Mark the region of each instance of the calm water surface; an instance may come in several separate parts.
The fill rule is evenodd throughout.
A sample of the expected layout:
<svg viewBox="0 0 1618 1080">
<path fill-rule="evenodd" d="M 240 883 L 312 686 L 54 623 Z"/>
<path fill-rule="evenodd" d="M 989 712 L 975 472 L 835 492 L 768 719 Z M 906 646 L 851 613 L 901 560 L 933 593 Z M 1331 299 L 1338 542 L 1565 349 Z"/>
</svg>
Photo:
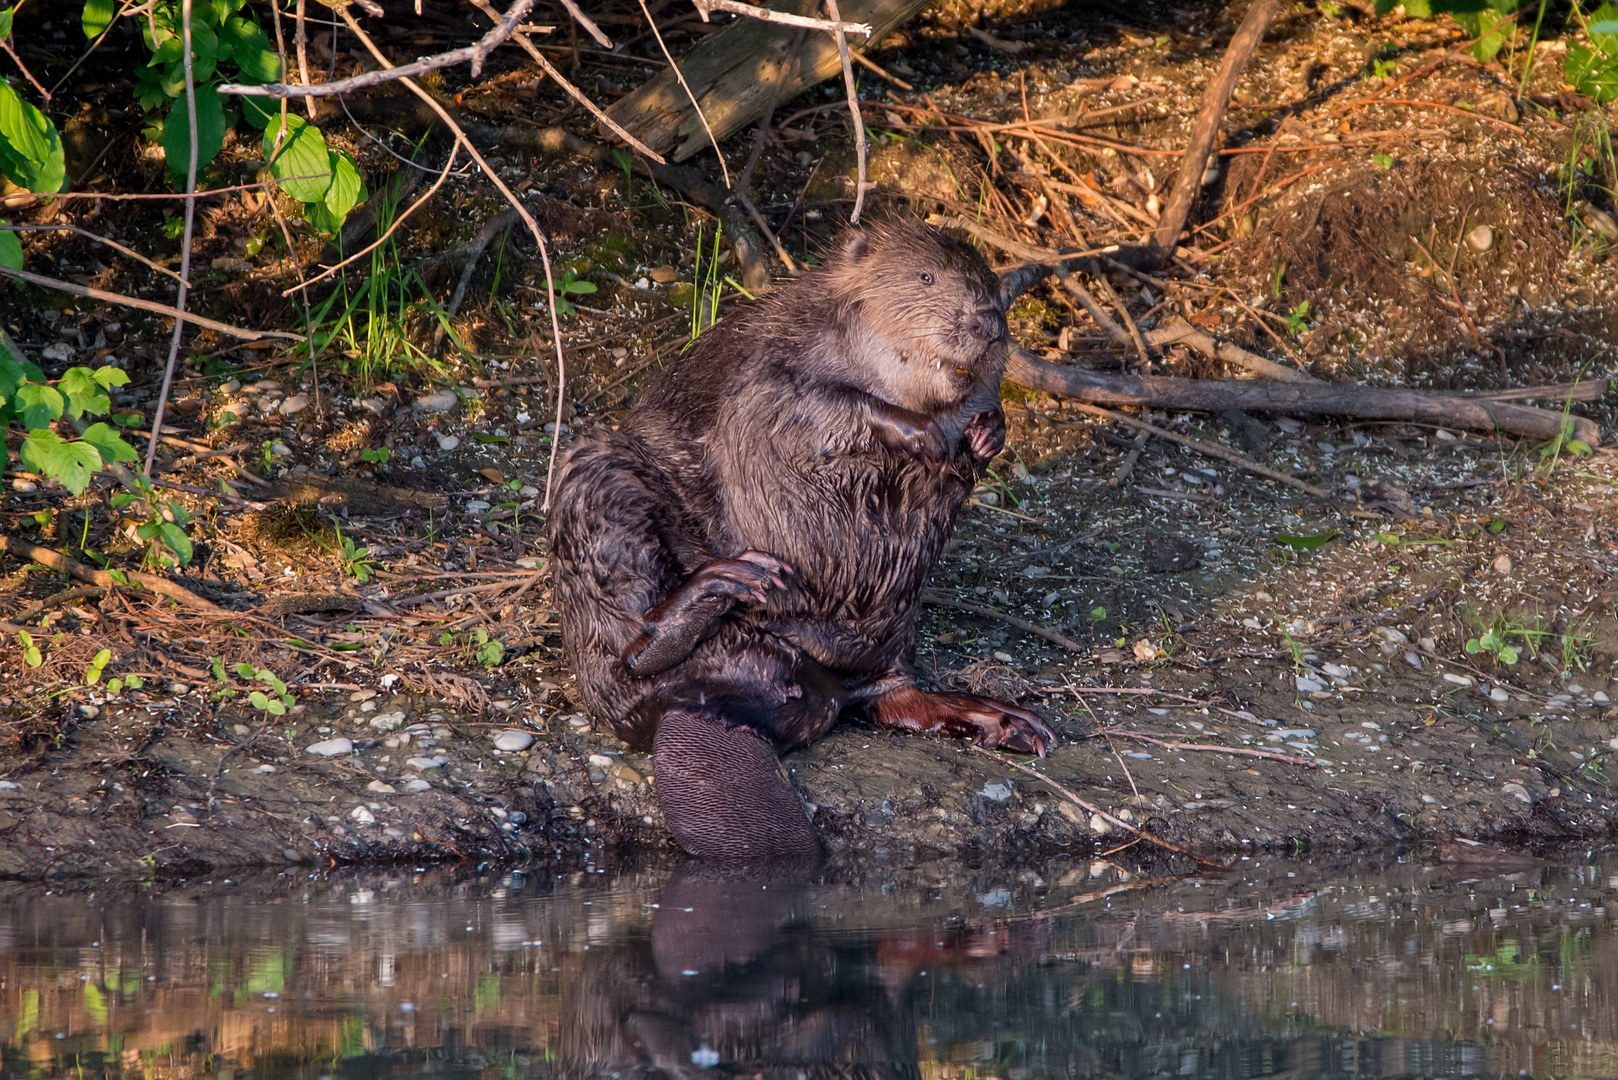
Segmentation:
<svg viewBox="0 0 1618 1080">
<path fill-rule="evenodd" d="M 860 873 L 726 877 L 672 868 L 625 874 L 535 872 L 477 875 L 430 869 L 309 876 L 308 871 L 91 892 L 0 885 L 0 1073 L 21 1077 L 248 1080 L 573 1076 L 788 1080 L 838 1076 L 989 1080 L 1079 1077 L 1618 1076 L 1618 860 L 1597 858 L 1509 874 L 1399 860 L 1352 866 L 1253 858 L 1228 877 L 1143 886 L 1104 864 L 1070 863 L 1015 870 L 920 865 Z"/>
</svg>

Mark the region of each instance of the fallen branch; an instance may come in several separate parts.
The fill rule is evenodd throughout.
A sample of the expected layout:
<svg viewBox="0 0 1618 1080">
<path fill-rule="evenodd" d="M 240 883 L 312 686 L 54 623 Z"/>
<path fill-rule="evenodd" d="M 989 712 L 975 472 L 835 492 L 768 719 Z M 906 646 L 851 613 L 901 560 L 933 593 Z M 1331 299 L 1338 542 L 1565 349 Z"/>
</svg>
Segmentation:
<svg viewBox="0 0 1618 1080">
<path fill-rule="evenodd" d="M 1320 383 L 1315 378 L 1304 372 L 1286 366 L 1227 342 L 1220 342 L 1177 317 L 1162 326 L 1148 333 L 1147 338 L 1153 345 L 1184 344 L 1209 357 L 1237 365 L 1268 379 L 1287 382 L 1308 383 Z"/>
<path fill-rule="evenodd" d="M 745 16 L 778 24 L 837 33 L 858 34 L 868 37 L 873 33 L 870 24 L 819 19 L 777 11 L 733 0 L 693 0 L 703 21 L 708 23 L 710 12 L 716 10 Z"/>
<path fill-rule="evenodd" d="M 477 78 L 488 55 L 515 32 L 518 26 L 535 4 L 535 0 L 515 0 L 496 27 L 474 44 L 456 50 L 424 57 L 406 65 L 390 66 L 348 78 L 312 85 L 291 85 L 272 83 L 259 85 L 224 83 L 216 88 L 218 93 L 245 96 L 263 96 L 281 98 L 328 96 L 347 94 L 390 81 L 408 78 L 470 61 L 472 78 Z"/>
<path fill-rule="evenodd" d="M 1139 733 L 1112 729 L 1106 729 L 1092 733 L 1089 737 L 1096 738 L 1118 737 L 1132 739 L 1167 749 L 1212 752 L 1270 760 L 1316 769 L 1320 767 L 1319 763 L 1297 756 L 1259 749 L 1194 743 L 1176 742 Z"/>
<path fill-rule="evenodd" d="M 1081 653 L 1087 651 L 1083 645 L 1056 631 L 991 608 L 958 600 L 933 590 L 924 590 L 922 597 L 924 603 L 957 610 L 987 618 L 995 619 L 1056 644 L 1069 651 Z"/>
<path fill-rule="evenodd" d="M 64 573 L 77 580 L 104 588 L 112 588 L 131 581 L 197 611 L 219 617 L 234 617 L 233 614 L 166 578 L 137 571 L 124 572 L 125 582 L 120 582 L 108 571 L 94 570 L 56 551 L 17 538 L 0 535 L 0 552 L 8 552 L 18 558 L 32 561 Z"/>
<path fill-rule="evenodd" d="M 99 586 L 83 586 L 64 590 L 28 606 L 14 616 L 15 622 L 0 620 L 0 632 L 14 634 L 24 629 L 26 625 L 45 611 L 62 605 L 77 599 L 93 598 L 98 599 L 105 596 L 108 590 Z"/>
<path fill-rule="evenodd" d="M 1030 767 L 973 744 L 967 744 L 975 751 L 1018 771 L 1028 774 L 1046 785 L 1059 796 L 1084 811 L 1134 835 L 1156 846 L 1191 859 L 1204 866 L 1228 873 L 1229 867 L 1196 854 L 1142 830 L 1124 821 L 1081 798 L 1065 786 Z"/>
<path fill-rule="evenodd" d="M 1513 434 L 1548 441 L 1563 435 L 1564 416 L 1559 412 L 1484 399 L 1391 388 L 1258 380 L 1192 380 L 1179 378 L 1114 376 L 1052 364 L 1019 347 L 1013 349 L 1005 378 L 1015 383 L 1092 404 L 1144 407 L 1218 413 L 1229 411 L 1345 416 L 1363 419 L 1428 422 L 1447 427 Z M 1583 417 L 1567 416 L 1572 436 L 1593 447 L 1600 445 L 1601 431 L 1595 422 Z"/>
<path fill-rule="evenodd" d="M 275 339 L 303 342 L 308 339 L 302 335 L 285 332 L 248 330 L 195 315 L 170 306 L 134 297 L 79 285 L 0 265 L 0 274 L 53 290 L 180 319 L 187 323 L 241 340 L 252 341 Z"/>
<path fill-rule="evenodd" d="M 1167 262 L 1174 252 L 1197 197 L 1201 193 L 1209 155 L 1217 138 L 1235 85 L 1281 5 L 1281 0 L 1252 0 L 1226 51 L 1218 74 L 1208 87 L 1188 144 L 1155 232 L 1153 245 L 1161 262 Z"/>
<path fill-rule="evenodd" d="M 509 208 L 490 218 L 479 231 L 468 246 L 465 265 L 450 300 L 444 309 L 446 318 L 453 318 L 458 312 L 479 262 L 488 246 L 500 232 L 511 227 L 518 219 L 517 211 Z M 440 320 L 435 328 L 433 343 L 435 350 L 445 336 L 445 322 Z"/>
</svg>

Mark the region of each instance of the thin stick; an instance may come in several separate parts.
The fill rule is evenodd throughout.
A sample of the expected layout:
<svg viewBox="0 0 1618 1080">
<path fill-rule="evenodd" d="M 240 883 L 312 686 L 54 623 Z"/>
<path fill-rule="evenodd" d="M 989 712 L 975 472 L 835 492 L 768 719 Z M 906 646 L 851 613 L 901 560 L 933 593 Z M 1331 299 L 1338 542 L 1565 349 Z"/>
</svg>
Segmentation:
<svg viewBox="0 0 1618 1080">
<path fill-rule="evenodd" d="M 596 120 L 626 142 L 636 150 L 661 164 L 667 164 L 666 159 L 631 134 L 604 112 L 570 81 L 561 75 L 535 45 L 525 35 L 517 35 L 514 39 L 542 69 L 557 84 L 571 97 L 589 111 Z M 493 21 L 498 23 L 500 19 L 498 12 L 485 0 L 472 0 L 475 6 Z"/>
<path fill-rule="evenodd" d="M 225 83 L 217 87 L 218 92 L 243 96 L 263 96 L 280 98 L 326 96 L 345 94 L 384 83 L 423 74 L 470 61 L 472 77 L 478 77 L 488 54 L 510 37 L 537 0 L 515 0 L 498 25 L 473 45 L 419 59 L 411 64 L 387 67 L 348 78 L 309 86 L 295 86 L 279 83 L 256 85 Z"/>
<path fill-rule="evenodd" d="M 1086 647 L 1056 631 L 991 608 L 961 601 L 933 590 L 924 590 L 922 598 L 924 603 L 950 608 L 983 617 L 999 620 L 1025 632 L 1035 635 L 1073 652 L 1086 652 Z"/>
<path fill-rule="evenodd" d="M 694 111 L 708 136 L 720 165 L 726 187 L 733 187 L 726 162 L 715 135 L 683 72 L 672 56 L 654 20 L 645 0 L 638 0 L 652 33 L 675 75 L 691 103 Z"/>
<path fill-rule="evenodd" d="M 387 241 L 399 227 L 431 197 L 445 181 L 452 170 L 460 148 L 458 143 L 452 150 L 440 175 L 425 193 L 414 202 L 402 215 L 398 216 L 384 233 L 374 242 L 315 277 L 304 281 L 283 291 L 281 295 L 288 296 L 295 292 L 299 292 L 328 277 L 361 258 Z"/>
<path fill-rule="evenodd" d="M 1148 372 L 1152 355 L 1136 323 L 1127 309 L 1127 305 L 1104 275 L 1098 271 L 1093 276 L 1099 289 L 1118 313 L 1128 331 L 1132 342 L 1139 355 L 1143 374 Z"/>
<path fill-rule="evenodd" d="M 766 239 L 773 247 L 790 275 L 798 272 L 796 264 L 755 206 L 742 189 L 738 189 L 735 198 L 749 214 Z"/>
<path fill-rule="evenodd" d="M 8 36 L 7 38 L 0 38 L 0 46 L 13 61 L 27 79 L 40 94 L 46 104 L 49 105 L 52 100 L 52 95 L 33 75 L 14 50 Z"/>
<path fill-rule="evenodd" d="M 1327 167 L 1332 162 L 1323 162 L 1278 180 L 1263 191 L 1257 193 L 1216 217 L 1192 230 L 1194 236 L 1212 228 L 1228 218 L 1239 213 L 1254 202 L 1270 195 L 1304 177 Z"/>
<path fill-rule="evenodd" d="M 1103 311 L 1098 303 L 1073 277 L 1065 265 L 1057 265 L 1056 275 L 1064 287 L 1076 298 L 1099 327 L 1116 342 L 1126 346 L 1130 344 L 1130 337 L 1122 328 Z"/>
<path fill-rule="evenodd" d="M 154 262 L 135 251 L 108 238 L 76 226 L 66 225 L 8 225 L 0 225 L 0 230 L 15 232 L 54 231 L 67 231 L 106 245 L 158 272 L 180 281 L 184 280 L 176 273 Z"/>
<path fill-rule="evenodd" d="M 573 0 L 561 0 L 563 6 L 572 18 L 590 34 L 604 49 L 612 50 L 616 47 L 611 40 L 599 27 L 596 23 L 586 16 Z"/>
<path fill-rule="evenodd" d="M 182 317 L 193 325 L 245 341 L 280 339 L 298 342 L 307 340 L 304 336 L 285 332 L 248 330 L 184 312 L 176 308 L 143 299 L 78 285 L 0 265 L 0 275 L 16 278 L 48 289 L 177 318 Z"/>
<path fill-rule="evenodd" d="M 1204 866 L 1228 873 L 1229 867 L 1196 854 L 1135 827 L 1079 797 L 1065 786 L 1030 767 L 978 746 L 968 743 L 971 749 L 1003 764 L 1033 777 L 1046 785 L 1060 796 L 1081 809 L 1156 846 L 1191 859 Z"/>
<path fill-rule="evenodd" d="M 560 440 L 563 406 L 566 388 L 564 355 L 556 301 L 555 282 L 546 239 L 534 218 L 471 142 L 463 130 L 433 96 L 420 88 L 412 79 L 405 78 L 400 80 L 408 89 L 427 105 L 454 134 L 457 140 L 516 211 L 530 230 L 540 254 L 547 284 L 547 298 L 557 362 L 557 427 L 552 443 L 543 511 L 548 511 L 551 487 Z M 386 67 L 389 63 L 377 46 L 362 30 L 345 7 L 338 12 L 350 29 L 379 63 Z M 525 1 L 519 0 L 513 7 L 513 11 Z"/>
<path fill-rule="evenodd" d="M 1233 451 L 1174 433 L 1118 412 L 1081 402 L 1071 402 L 1072 406 L 1080 411 L 1130 426 L 1187 447 L 1205 455 L 1229 462 L 1242 469 L 1294 487 L 1318 498 L 1331 499 L 1330 493 L 1287 474 L 1266 467 Z"/>
<path fill-rule="evenodd" d="M 703 21 L 708 23 L 710 11 L 717 10 L 742 15 L 764 21 L 784 25 L 844 34 L 858 34 L 868 37 L 874 32 L 869 24 L 839 21 L 835 15 L 832 20 L 824 20 L 777 11 L 733 0 L 693 0 Z"/>
<path fill-rule="evenodd" d="M 914 86 L 906 81 L 895 76 L 858 51 L 851 51 L 850 55 L 853 61 L 863 66 L 888 82 L 908 92 L 914 92 Z"/>
<path fill-rule="evenodd" d="M 867 143 L 846 35 L 843 30 L 837 29 L 834 33 L 841 63 L 856 143 L 857 163 L 857 185 L 854 205 L 850 218 L 850 224 L 858 224 L 867 188 Z M 824 0 L 833 21 L 841 21 L 837 0 Z"/>
<path fill-rule="evenodd" d="M 1520 134 L 1524 132 L 1522 127 L 1504 120 L 1475 111 L 1439 102 L 1414 99 L 1392 98 L 1367 98 L 1344 104 L 1343 108 L 1356 108 L 1379 104 L 1400 105 L 1449 111 L 1458 113 L 1505 128 Z"/>
<path fill-rule="evenodd" d="M 305 86 L 310 85 L 309 69 L 307 51 L 306 11 L 306 0 L 297 0 L 295 42 L 298 64 L 299 82 Z M 304 95 L 306 114 L 311 121 L 315 118 L 316 107 L 313 95 Z"/>
<path fill-rule="evenodd" d="M 313 174 L 303 176 L 288 177 L 281 181 L 265 181 L 212 189 L 203 189 L 192 194 L 184 193 L 130 193 L 64 192 L 38 196 L 41 200 L 48 199 L 52 201 L 81 200 L 131 201 L 136 200 L 182 200 L 194 197 L 198 199 L 213 196 L 268 188 L 289 180 L 317 178 Z"/>
<path fill-rule="evenodd" d="M 181 264 L 177 289 L 175 325 L 153 420 L 152 434 L 143 468 L 144 475 L 150 480 L 152 467 L 184 330 L 196 200 L 194 196 L 200 150 L 192 50 L 192 0 L 182 0 L 181 9 L 184 82 L 189 141 L 189 150 L 186 180 L 187 197 L 185 204 Z"/>
<path fill-rule="evenodd" d="M 19 538 L 0 535 L 0 552 L 7 552 L 20 559 L 25 559 L 67 574 L 74 579 L 105 588 L 111 588 L 120 584 L 109 571 L 92 569 L 54 550 L 30 543 Z M 155 593 L 161 594 L 195 610 L 222 617 L 230 617 L 233 613 L 227 611 L 166 578 L 137 571 L 125 572 L 126 582 L 132 580 Z"/>
<path fill-rule="evenodd" d="M 1176 742 L 1139 733 L 1114 729 L 1106 729 L 1092 733 L 1092 737 L 1117 737 L 1133 739 L 1167 749 L 1211 752 L 1271 760 L 1316 769 L 1320 768 L 1320 763 L 1292 755 L 1252 748 L 1223 746 L 1215 744 L 1201 744 Z"/>
</svg>

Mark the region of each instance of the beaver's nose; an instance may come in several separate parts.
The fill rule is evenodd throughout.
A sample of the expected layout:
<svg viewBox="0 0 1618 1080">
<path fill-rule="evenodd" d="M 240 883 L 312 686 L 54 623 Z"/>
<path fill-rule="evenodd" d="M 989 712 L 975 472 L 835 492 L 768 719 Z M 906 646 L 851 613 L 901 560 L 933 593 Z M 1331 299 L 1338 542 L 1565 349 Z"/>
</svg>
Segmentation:
<svg viewBox="0 0 1618 1080">
<path fill-rule="evenodd" d="M 967 327 L 970 333 L 985 341 L 997 341 L 1006 336 L 1009 330 L 1003 313 L 996 308 L 984 308 L 973 314 L 967 321 Z"/>
</svg>

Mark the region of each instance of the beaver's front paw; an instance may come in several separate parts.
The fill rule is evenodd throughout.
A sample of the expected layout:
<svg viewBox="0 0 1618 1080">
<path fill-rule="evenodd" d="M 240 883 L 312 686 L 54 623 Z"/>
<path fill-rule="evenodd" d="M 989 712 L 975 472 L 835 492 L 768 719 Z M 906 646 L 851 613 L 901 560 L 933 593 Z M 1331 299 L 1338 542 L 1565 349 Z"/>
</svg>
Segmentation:
<svg viewBox="0 0 1618 1080">
<path fill-rule="evenodd" d="M 1005 416 L 1001 409 L 984 410 L 974 415 L 964 431 L 964 439 L 974 459 L 981 462 L 987 461 L 999 454 L 1004 447 L 1006 438 Z"/>
</svg>

